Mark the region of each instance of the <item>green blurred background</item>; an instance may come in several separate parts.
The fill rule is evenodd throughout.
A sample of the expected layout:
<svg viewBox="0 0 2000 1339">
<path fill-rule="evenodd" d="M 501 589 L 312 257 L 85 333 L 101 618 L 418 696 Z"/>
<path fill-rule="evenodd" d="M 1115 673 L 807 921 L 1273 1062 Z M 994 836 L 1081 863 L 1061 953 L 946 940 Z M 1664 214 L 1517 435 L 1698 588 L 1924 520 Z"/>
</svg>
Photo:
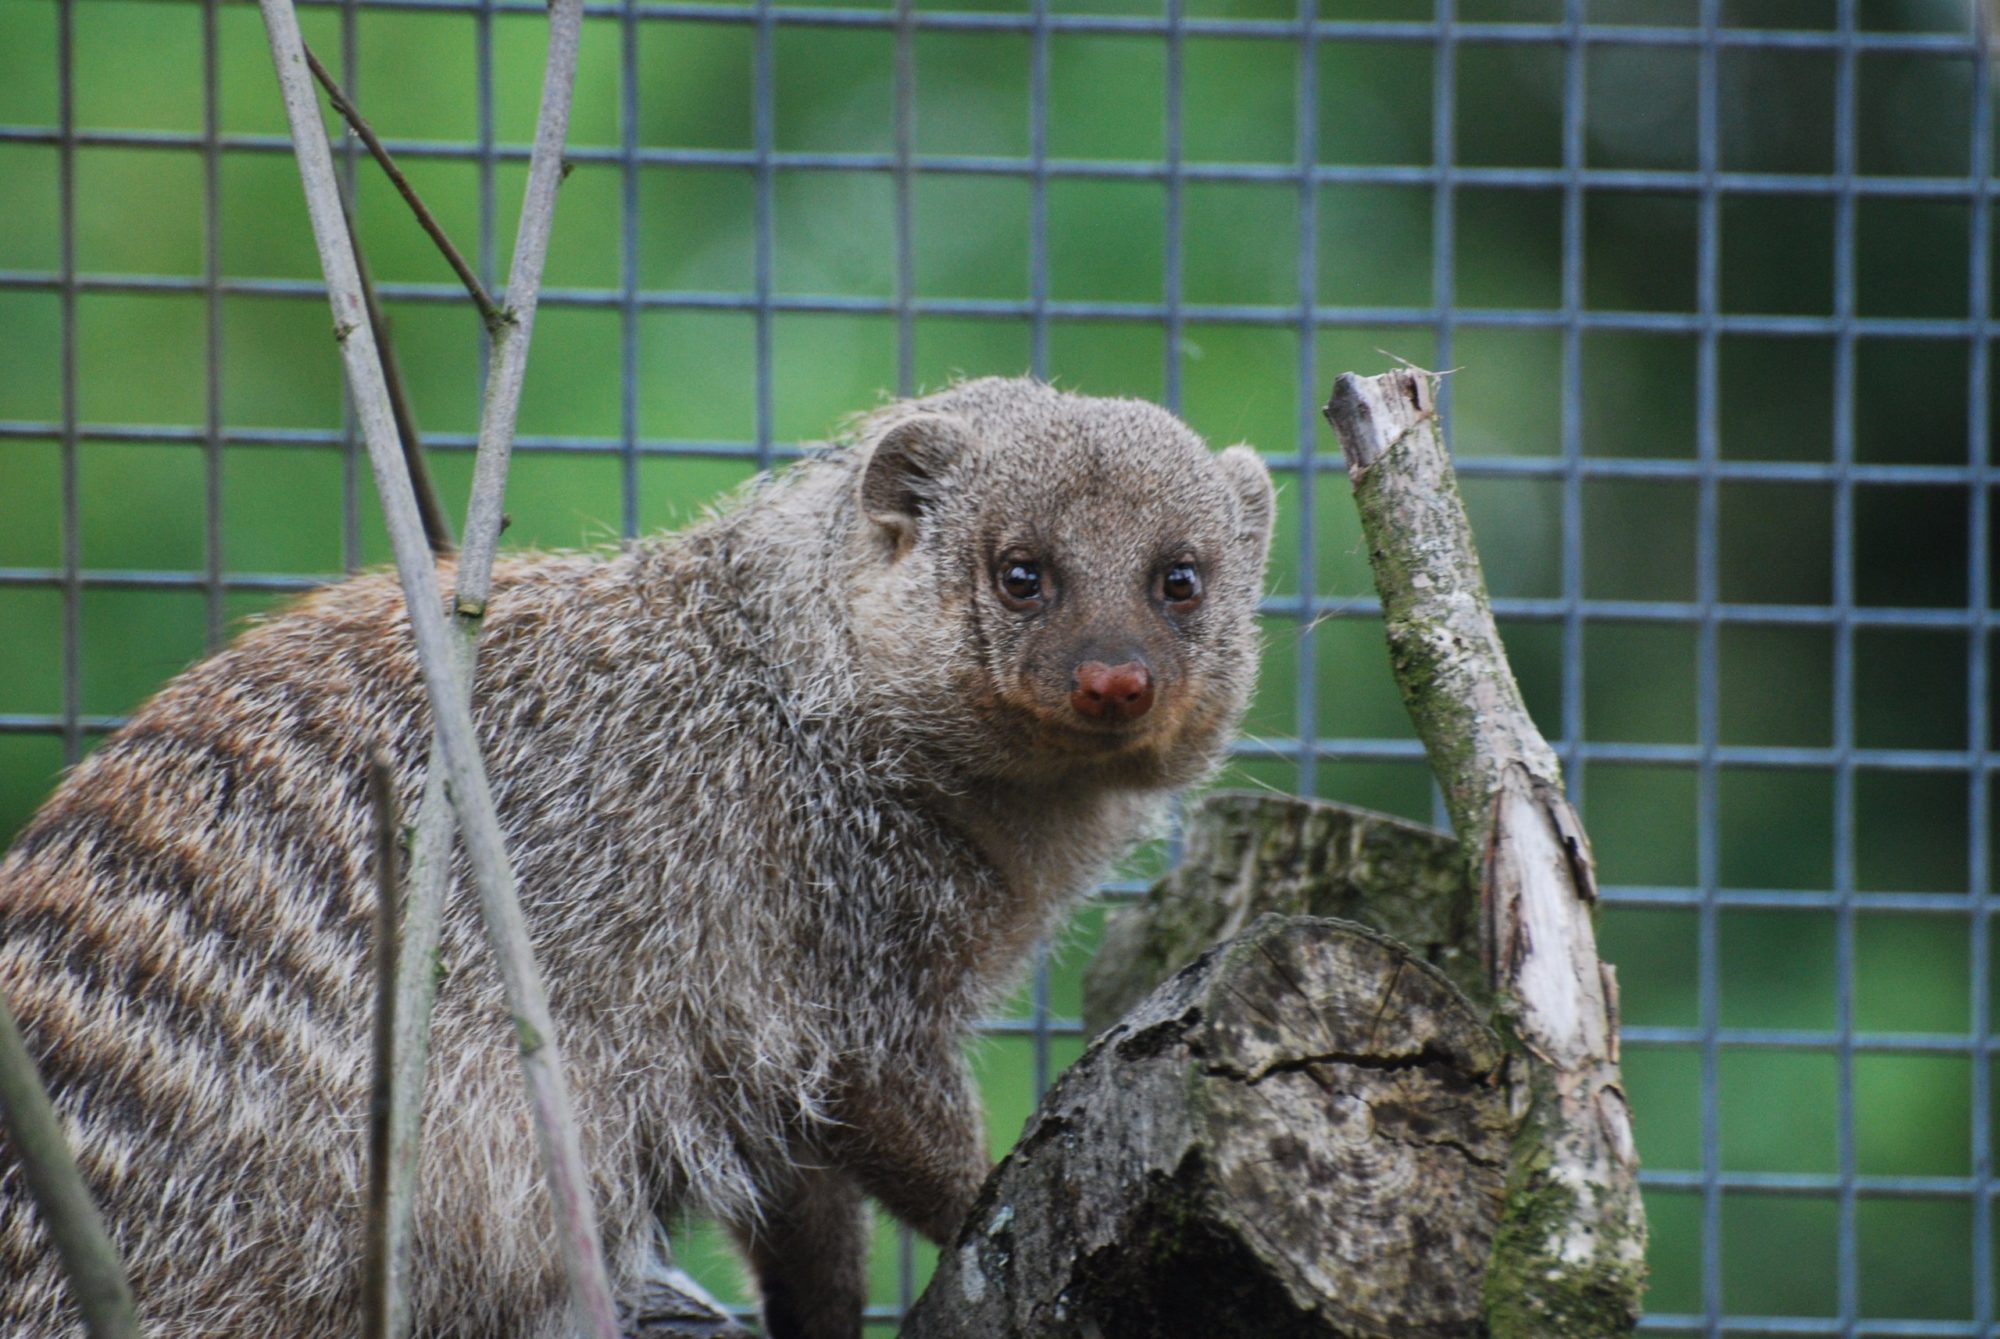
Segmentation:
<svg viewBox="0 0 2000 1339">
<path fill-rule="evenodd" d="M 1943 469 L 1842 476 L 1834 464 L 1840 347 L 1828 333 L 1722 333 L 1716 342 L 1713 582 L 1722 603 L 1792 610 L 1768 625 L 1733 617 L 1714 634 L 1715 742 L 1798 750 L 1719 770 L 1714 826 L 1704 835 L 1699 799 L 1701 629 L 1656 607 L 1700 598 L 1700 342 L 1689 328 L 1580 334 L 1577 423 L 1583 458 L 1668 463 L 1659 473 L 1470 477 L 1465 487 L 1496 596 L 1595 602 L 1568 632 L 1555 602 L 1504 620 L 1517 671 L 1546 731 L 1563 733 L 1565 636 L 1580 639 L 1567 706 L 1593 745 L 1645 746 L 1573 771 L 1607 886 L 1603 949 L 1618 964 L 1628 1027 L 1836 1030 L 1838 965 L 1851 947 L 1855 1030 L 1946 1039 L 1935 1047 L 1864 1047 L 1852 1060 L 1852 1163 L 1861 1176 L 1971 1177 L 1975 1000 L 1971 914 L 1898 909 L 1906 895 L 1989 893 L 1969 731 L 1994 712 L 1970 666 L 1990 552 L 1962 466 L 1982 459 L 1988 424 L 1969 424 L 1971 341 L 1945 322 L 1972 314 L 1972 204 L 1974 73 L 1964 4 L 1858 0 L 1855 22 L 1868 34 L 1934 34 L 1853 56 L 1853 171 L 1946 184 L 1914 198 L 1872 190 L 1854 202 L 1853 310 L 1878 319 L 1853 345 L 1852 460 Z M 1322 426 L 1301 444 L 1301 405 L 1344 369 L 1452 365 L 1453 446 L 1466 463 L 1561 454 L 1563 332 L 1461 324 L 1441 351 L 1433 310 L 1552 312 L 1564 302 L 1561 180 L 1458 182 L 1449 199 L 1451 292 L 1436 292 L 1434 185 L 1419 176 L 1317 191 L 1314 383 L 1301 389 L 1297 325 L 1188 318 L 1176 353 L 1180 409 L 1211 441 L 1333 453 Z M 1699 169 L 1698 87 L 1712 59 L 1720 169 L 1820 178 L 1823 194 L 1724 193 L 1716 216 L 1721 314 L 1828 316 L 1839 299 L 1841 57 L 1831 49 L 1591 43 L 1582 45 L 1584 162 L 1642 174 L 1581 193 L 1581 302 L 1586 312 L 1695 312 L 1701 208 L 1685 177 L 1659 185 L 1642 173 Z M 62 709 L 61 349 L 59 148 L 58 9 L 53 0 L 0 0 L 0 722 L 0 842 L 15 832 L 64 766 L 60 734 L 30 726 Z M 207 570 L 207 297 L 92 283 L 75 299 L 80 561 L 86 572 Z M 231 435 L 339 428 L 343 403 L 324 301 L 257 288 L 318 275 L 257 12 L 235 2 L 216 7 L 220 274 L 218 423 Z M 83 276 L 202 276 L 205 235 L 203 4 L 74 2 L 74 263 Z M 610 544 L 625 516 L 620 310 L 558 301 L 620 292 L 622 167 L 584 155 L 563 190 L 510 491 L 512 545 Z M 1407 740 L 1344 481 L 1329 473 L 1313 489 L 1313 544 L 1301 544 L 1300 486 L 1286 475 L 1271 590 L 1333 599 L 1334 617 L 1275 620 L 1249 734 L 1294 744 L 1304 691 L 1333 750 L 1311 773 L 1317 794 L 1430 819 L 1427 770 L 1367 743 Z M 917 299 L 1029 299 L 1032 191 L 1025 174 L 921 171 L 925 155 L 978 156 L 1026 168 L 1032 43 L 1025 32 L 915 28 L 910 256 Z M 1058 176 L 1047 184 L 1048 294 L 1055 301 L 1141 304 L 1124 318 L 1050 320 L 1046 372 L 1088 393 L 1167 396 L 1168 192 L 1160 179 Z M 532 127 L 545 22 L 529 8 L 478 14 L 354 7 L 359 101 L 391 140 L 462 144 L 478 135 L 479 40 L 490 31 L 496 139 L 520 147 Z M 324 578 L 389 556 L 352 446 L 228 443 L 218 449 L 221 570 Z M 754 315 L 667 301 L 636 318 L 636 435 L 650 443 L 754 441 L 757 347 Z M 752 25 L 723 3 L 636 22 L 637 145 L 742 153 L 754 146 Z M 426 296 L 450 274 L 365 161 L 358 214 L 423 428 L 460 439 L 476 426 L 480 341 L 468 307 Z M 896 188 L 891 172 L 779 168 L 772 183 L 773 289 L 779 298 L 896 296 Z M 1169 45 L 1158 32 L 1058 32 L 1049 39 L 1047 153 L 1062 163 L 1159 161 L 1167 152 Z M 895 32 L 780 21 L 773 32 L 773 146 L 781 153 L 894 153 Z M 755 174 L 736 161 L 641 166 L 631 282 L 649 296 L 753 293 Z M 1183 161 L 1295 165 L 1300 42 L 1275 26 L 1232 37 L 1190 32 L 1179 45 Z M 111 583 L 81 595 L 81 711 L 113 718 L 203 652 L 211 630 L 283 603 L 272 590 L 142 589 Z M 1837 1051 L 1725 1044 L 1719 1057 L 1719 1165 L 1724 1174 L 1838 1172 Z M 1184 302 L 1287 312 L 1298 301 L 1299 188 L 1279 180 L 1184 183 L 1177 282 Z M 1434 45 L 1344 32 L 1318 45 L 1313 130 L 1322 164 L 1432 165 Z M 1861 1317 L 1948 1321 L 1974 1318 L 1974 1212 L 1965 1192 L 1859 1197 L 1853 1277 Z M 1720 1199 L 1721 1306 L 1736 1316 L 1839 1313 L 1838 1198 L 1731 1190 Z M 1567 46 L 1551 31 L 1535 42 L 1460 41 L 1450 64 L 1456 166 L 1560 168 Z M 783 450 L 898 387 L 895 315 L 781 310 L 771 319 L 772 435 Z M 1701 1050 L 1669 1040 L 1626 1047 L 1625 1068 L 1649 1170 L 1701 1169 Z M 917 386 L 1031 366 L 1031 324 L 1023 315 L 919 315 L 908 353 Z M 751 471 L 743 460 L 643 455 L 630 501 L 642 530 L 674 525 Z M 1701 1196 L 1654 1187 L 1653 1311 L 1701 1312 Z M 621 21 L 605 14 L 587 22 L 572 145 L 604 152 L 621 144 Z M 1003 1035 L 975 1047 L 999 1152 L 1033 1104 L 1034 1043 Z M 407 170 L 462 246 L 481 246 L 479 167 L 410 153 Z M 1717 887 L 1769 895 L 1714 912 L 1718 1013 L 1701 1017 L 1700 912 L 1670 903 L 1702 883 L 1705 843 Z M 1809 0 L 1721 0 L 1723 28 L 1829 32 L 1838 7 Z M 1049 1006 L 1066 1019 L 1103 912 L 1088 910 L 1051 961 Z M 1698 0 L 1609 0 L 1584 6 L 1593 25 L 1698 25 Z M 1462 0 L 1462 21 L 1558 22 L 1561 0 Z M 1321 19 L 1428 20 L 1430 8 L 1391 0 L 1321 0 Z M 1291 0 L 1186 0 L 1190 18 L 1296 19 Z M 503 274 L 523 166 L 496 170 L 495 264 Z M 1161 17 L 1161 0 L 1056 0 L 1054 13 Z M 688 1229 L 684 1249 L 721 1290 L 741 1289 L 708 1235 Z M 1240 762 L 1229 782 L 1298 789 L 1295 761 Z M 451 511 L 462 507 L 470 456 L 444 448 L 432 462 Z M 343 14 L 306 12 L 308 40 L 341 67 Z M 1025 0 L 950 0 L 915 11 L 1025 13 Z M 132 424 L 193 429 L 193 441 L 104 441 Z M 895 1244 L 883 1235 L 875 1300 L 896 1300 Z M 1844 931 L 1828 891 L 1871 894 Z M 1819 615 L 1847 593 L 1864 614 L 1856 628 Z M 102 144 L 104 131 L 166 132 L 160 144 Z M 1565 525 L 1580 551 L 1579 587 L 1565 589 Z M 1874 750 L 1922 750 L 1918 767 L 1884 767 Z M 590 443 L 604 451 L 533 450 L 535 439 Z"/>
</svg>

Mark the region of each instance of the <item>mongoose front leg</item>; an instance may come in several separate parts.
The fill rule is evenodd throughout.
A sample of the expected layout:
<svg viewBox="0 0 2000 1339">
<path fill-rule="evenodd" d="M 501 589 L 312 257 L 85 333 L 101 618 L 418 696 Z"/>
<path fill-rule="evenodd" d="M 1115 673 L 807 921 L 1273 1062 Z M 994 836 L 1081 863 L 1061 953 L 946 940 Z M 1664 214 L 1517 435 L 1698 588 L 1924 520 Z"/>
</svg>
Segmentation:
<svg viewBox="0 0 2000 1339">
<path fill-rule="evenodd" d="M 763 1301 L 763 1321 L 767 1339 L 859 1339 L 867 1290 L 865 1273 L 868 1224 L 861 1190 L 847 1177 L 832 1171 L 799 1167 L 784 1187 L 774 1191 L 763 1222 L 735 1233 L 756 1274 Z"/>
<path fill-rule="evenodd" d="M 933 1241 L 947 1244 L 955 1235 L 990 1169 L 975 1088 L 953 1046 L 941 1044 L 934 1055 L 895 1074 L 876 1073 L 851 1087 L 837 1108 L 841 1124 L 833 1141 L 838 1159 L 893 1215 Z"/>
</svg>

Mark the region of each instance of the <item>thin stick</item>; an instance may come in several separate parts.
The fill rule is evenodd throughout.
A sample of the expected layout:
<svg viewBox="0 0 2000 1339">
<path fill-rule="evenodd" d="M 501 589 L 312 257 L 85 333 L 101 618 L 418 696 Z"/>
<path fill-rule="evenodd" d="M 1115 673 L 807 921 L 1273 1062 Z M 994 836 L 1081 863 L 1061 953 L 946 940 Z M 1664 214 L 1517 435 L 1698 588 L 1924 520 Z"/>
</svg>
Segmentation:
<svg viewBox="0 0 2000 1339">
<path fill-rule="evenodd" d="M 502 509 L 504 488 L 557 195 L 567 172 L 563 157 L 576 65 L 577 25 L 565 26 L 560 0 L 552 11 L 552 27 L 543 92 L 506 293 L 510 305 L 508 326 L 495 333 L 465 529 L 465 546 L 459 569 L 456 608 L 461 615 L 482 615 L 488 595 L 494 548 L 504 524 Z"/>
<path fill-rule="evenodd" d="M 433 240 L 476 304 L 489 331 L 497 331 L 509 322 L 509 316 L 487 292 L 462 254 L 451 241 L 442 226 L 424 203 L 371 126 L 347 97 L 330 74 L 308 47 L 304 49 L 307 65 L 335 108 L 360 138 L 412 210 L 418 223 Z"/>
<path fill-rule="evenodd" d="M 1325 411 L 1342 443 L 1378 589 L 1394 673 L 1450 809 L 1465 862 L 1480 886 L 1485 923 L 1482 945 L 1509 1048 L 1512 1098 L 1523 1118 L 1512 1152 L 1504 1210 L 1485 1281 L 1486 1323 L 1496 1339 L 1624 1334 L 1636 1324 L 1643 1288 L 1646 1232 L 1630 1118 L 1619 1075 L 1615 980 L 1597 955 L 1592 918 L 1596 892 L 1589 844 L 1563 789 L 1557 758 L 1529 716 L 1497 632 L 1471 531 L 1437 427 L 1432 374 L 1408 369 L 1368 378 L 1342 374 Z"/>
<path fill-rule="evenodd" d="M 387 1339 L 390 1317 L 389 1233 L 390 1101 L 395 1064 L 394 1043 L 399 911 L 398 818 L 392 764 L 378 748 L 368 760 L 368 783 L 375 824 L 375 869 L 377 888 L 375 927 L 375 1021 L 373 1039 L 373 1074 L 369 1112 L 369 1177 L 364 1236 L 363 1339 Z"/>
<path fill-rule="evenodd" d="M 343 214 L 353 247 L 355 265 L 370 326 L 381 356 L 384 378 L 406 466 L 410 476 L 429 547 L 435 555 L 446 556 L 457 548 L 449 521 L 438 498 L 393 345 L 389 323 L 380 306 L 350 203 L 343 187 L 341 202 Z"/>
<path fill-rule="evenodd" d="M 395 1030 L 391 1048 L 394 1060 L 390 1098 L 390 1151 L 387 1188 L 387 1256 L 390 1310 L 385 1339 L 403 1339 L 410 1331 L 410 1286 L 415 1236 L 415 1211 L 431 1018 L 438 977 L 438 949 L 456 831 L 445 783 L 445 767 L 440 745 L 434 735 L 411 844 L 396 985 Z M 462 634 L 451 639 L 453 682 L 469 685 L 473 660 L 473 641 Z"/>
<path fill-rule="evenodd" d="M 25 1179 L 67 1275 L 88 1333 L 95 1339 L 136 1339 L 140 1333 L 133 1299 L 122 1265 L 72 1156 L 54 1108 L 38 1076 L 24 1039 L 4 998 L 0 996 L 0 1119 L 22 1164 Z"/>
<path fill-rule="evenodd" d="M 534 958 L 470 711 L 469 694 L 453 673 L 457 661 L 437 582 L 399 447 L 341 213 L 336 177 L 291 0 L 260 0 L 334 316 L 335 329 L 380 495 L 444 765 L 447 787 L 479 894 L 496 963 L 514 1018 L 518 1050 L 552 1199 L 559 1243 L 579 1315 L 590 1335 L 616 1339 L 616 1321 L 574 1115 L 544 988 Z M 544 89 L 544 112 L 552 100 L 561 103 L 560 127 L 565 131 L 582 0 L 557 0 L 552 11 L 549 65 L 562 78 Z"/>
<path fill-rule="evenodd" d="M 505 482 L 557 194 L 564 174 L 562 157 L 574 81 L 580 11 L 562 5 L 554 12 L 540 107 L 507 289 L 514 319 L 495 332 L 463 547 L 457 568 L 452 671 L 454 681 L 469 690 L 476 669 L 477 645 L 501 520 Z M 439 742 L 434 738 L 412 844 L 398 984 L 397 1073 L 392 1099 L 391 1276 L 407 1280 L 413 1254 L 415 1204 L 431 1015 L 437 982 L 436 953 L 451 868 L 453 826 Z M 391 1339 L 407 1333 L 407 1319 L 401 1317 Z"/>
</svg>

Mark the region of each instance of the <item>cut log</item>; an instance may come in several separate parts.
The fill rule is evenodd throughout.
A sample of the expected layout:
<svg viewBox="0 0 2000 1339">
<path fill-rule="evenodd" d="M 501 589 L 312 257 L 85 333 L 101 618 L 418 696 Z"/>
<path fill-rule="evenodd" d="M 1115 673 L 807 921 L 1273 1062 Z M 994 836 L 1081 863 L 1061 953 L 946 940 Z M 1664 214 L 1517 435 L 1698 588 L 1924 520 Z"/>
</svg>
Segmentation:
<svg viewBox="0 0 2000 1339">
<path fill-rule="evenodd" d="M 1481 1285 L 1502 1203 L 1509 1124 L 1497 1078 L 1501 1045 L 1445 975 L 1383 936 L 1350 922 L 1264 915 L 1243 936 L 1205 954 L 1100 1036 L 1048 1094 L 1014 1152 L 995 1173 L 901 1333 L 908 1339 L 1174 1339 L 1183 1336 L 1471 1336 L 1481 1332 Z"/>
<path fill-rule="evenodd" d="M 1083 1022 L 1088 1035 L 1102 1031 L 1173 973 L 1216 944 L 1241 932 L 1261 912 L 1353 920 L 1393 938 L 1448 975 L 1475 1003 L 1486 1004 L 1486 977 L 1479 961 L 1477 899 L 1456 840 L 1449 834 L 1370 810 L 1269 792 L 1219 791 L 1203 797 L 1188 814 L 1183 861 L 1135 904 L 1113 913 L 1084 981 Z"/>
</svg>

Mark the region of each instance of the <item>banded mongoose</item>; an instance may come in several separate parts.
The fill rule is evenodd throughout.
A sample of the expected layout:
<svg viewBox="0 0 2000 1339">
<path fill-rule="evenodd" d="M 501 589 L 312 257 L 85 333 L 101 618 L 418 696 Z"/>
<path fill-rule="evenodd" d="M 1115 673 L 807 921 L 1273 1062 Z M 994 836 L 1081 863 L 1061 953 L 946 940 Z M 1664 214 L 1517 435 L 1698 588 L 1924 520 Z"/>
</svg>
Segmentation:
<svg viewBox="0 0 2000 1339">
<path fill-rule="evenodd" d="M 1212 454 L 1176 417 L 1143 402 L 1081 397 L 1029 380 L 983 379 L 878 410 L 837 446 L 768 479 L 695 528 L 604 554 L 535 555 L 501 564 L 482 640 L 474 710 L 564 1045 L 614 1276 L 628 1287 L 645 1267 L 659 1218 L 685 1211 L 717 1216 L 741 1242 L 779 1339 L 854 1339 L 864 1303 L 865 1194 L 934 1241 L 953 1234 L 990 1166 L 960 1042 L 1060 916 L 1152 822 L 1169 794 L 1216 768 L 1244 709 L 1257 658 L 1256 615 L 1274 506 L 1269 474 L 1247 446 Z M 374 746 L 392 757 L 406 814 L 421 792 L 429 722 L 397 584 L 382 573 L 327 587 L 176 678 L 68 776 L 0 863 L 0 974 L 126 1261 L 152 1337 L 345 1334 L 355 1324 L 369 1055 L 370 817 L 363 773 Z M 418 1334 L 486 1339 L 563 1333 L 568 1311 L 506 1014 L 461 866 L 442 947 L 415 1270 Z M 11 1155 L 0 1162 L 0 1336 L 75 1334 L 72 1310 Z"/>
</svg>

